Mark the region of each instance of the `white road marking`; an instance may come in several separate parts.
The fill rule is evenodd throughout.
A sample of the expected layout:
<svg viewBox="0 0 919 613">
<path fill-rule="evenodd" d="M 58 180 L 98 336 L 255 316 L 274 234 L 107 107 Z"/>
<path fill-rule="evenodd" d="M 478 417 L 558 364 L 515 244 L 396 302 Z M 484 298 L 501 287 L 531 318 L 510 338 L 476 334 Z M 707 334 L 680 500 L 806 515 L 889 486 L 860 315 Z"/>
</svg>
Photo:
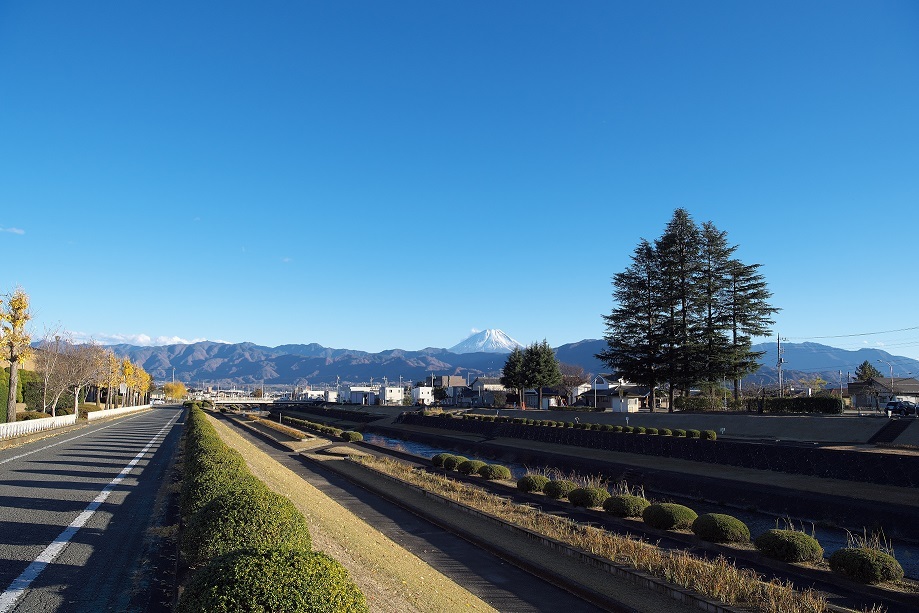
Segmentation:
<svg viewBox="0 0 919 613">
<path fill-rule="evenodd" d="M 119 422 L 98 428 L 86 433 L 48 445 L 34 450 L 11 457 L 0 461 L 0 465 L 45 450 L 83 437 L 114 426 L 127 420 L 136 418 L 142 415 L 137 415 L 119 420 Z"/>
<path fill-rule="evenodd" d="M 130 472 L 156 442 L 173 424 L 180 415 L 175 415 L 120 472 L 70 524 L 10 585 L 0 596 L 0 613 L 5 613 L 11 609 L 36 578 L 41 574 L 44 569 L 58 557 L 73 537 L 89 520 L 95 512 L 105 501 L 111 492 Z"/>
</svg>

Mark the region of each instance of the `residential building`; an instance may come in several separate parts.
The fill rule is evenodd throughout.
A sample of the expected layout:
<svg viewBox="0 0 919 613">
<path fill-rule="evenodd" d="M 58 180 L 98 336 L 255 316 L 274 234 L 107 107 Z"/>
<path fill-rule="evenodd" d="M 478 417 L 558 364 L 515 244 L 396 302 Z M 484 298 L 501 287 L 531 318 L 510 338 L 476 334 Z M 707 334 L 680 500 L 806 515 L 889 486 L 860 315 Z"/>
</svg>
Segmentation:
<svg viewBox="0 0 919 613">
<path fill-rule="evenodd" d="M 859 408 L 866 408 L 881 409 L 890 401 L 898 400 L 914 402 L 919 402 L 919 379 L 904 377 L 878 377 L 864 381 L 852 382 L 848 384 L 848 391 L 853 406 Z"/>
</svg>

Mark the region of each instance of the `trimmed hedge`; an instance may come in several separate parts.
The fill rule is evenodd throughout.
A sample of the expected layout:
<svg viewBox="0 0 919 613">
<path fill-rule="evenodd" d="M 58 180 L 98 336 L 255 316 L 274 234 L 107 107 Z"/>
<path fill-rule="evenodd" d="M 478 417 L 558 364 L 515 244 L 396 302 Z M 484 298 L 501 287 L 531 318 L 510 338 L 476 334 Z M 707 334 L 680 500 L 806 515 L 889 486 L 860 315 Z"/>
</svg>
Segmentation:
<svg viewBox="0 0 919 613">
<path fill-rule="evenodd" d="M 287 613 L 363 613 L 369 610 L 364 597 L 343 566 L 325 554 L 286 548 L 274 548 L 258 552 L 241 551 L 218 558 L 194 575 L 183 592 L 178 607 L 180 613 L 214 612 L 220 613 L 283 611 Z"/>
<path fill-rule="evenodd" d="M 651 503 L 643 497 L 624 494 L 611 496 L 603 502 L 603 506 L 604 510 L 617 517 L 641 517 L 643 512 Z"/>
<path fill-rule="evenodd" d="M 689 529 L 698 516 L 691 508 L 675 503 L 657 503 L 649 506 L 642 512 L 642 517 L 646 524 L 652 527 L 665 530 L 670 530 Z"/>
<path fill-rule="evenodd" d="M 490 480 L 504 480 L 511 479 L 512 475 L 510 470 L 506 466 L 495 464 L 486 464 L 478 469 L 478 474 L 484 478 Z"/>
<path fill-rule="evenodd" d="M 711 440 L 713 441 L 717 439 L 717 433 L 713 430 L 702 430 L 700 438 L 703 440 Z"/>
<path fill-rule="evenodd" d="M 439 468 L 443 467 L 446 459 L 454 454 L 447 453 L 439 453 L 431 457 L 431 461 L 434 466 Z"/>
<path fill-rule="evenodd" d="M 572 481 L 568 480 L 551 480 L 544 486 L 543 491 L 549 498 L 558 499 L 566 498 L 571 491 L 578 488 L 578 485 Z"/>
<path fill-rule="evenodd" d="M 545 485 L 549 482 L 549 478 L 543 475 L 533 474 L 528 474 L 517 480 L 517 487 L 520 491 L 527 492 L 542 492 Z"/>
<path fill-rule="evenodd" d="M 363 436 L 360 432 L 354 431 L 342 431 L 341 436 L 342 440 L 349 442 L 354 442 L 363 441 Z"/>
<path fill-rule="evenodd" d="M 673 431 L 671 429 L 665 428 L 660 428 L 658 431 L 659 435 L 664 436 L 671 436 L 673 435 Z"/>
<path fill-rule="evenodd" d="M 700 430 L 694 429 L 687 429 L 686 434 L 687 438 L 696 439 L 700 438 L 701 434 Z"/>
<path fill-rule="evenodd" d="M 842 414 L 844 406 L 841 398 L 827 397 L 771 397 L 769 398 L 750 398 L 746 400 L 746 407 L 748 412 L 758 412 L 760 403 L 763 402 L 763 413 L 805 413 Z"/>
<path fill-rule="evenodd" d="M 219 556 L 241 550 L 265 550 L 282 543 L 289 547 L 309 551 L 311 543 L 310 536 L 305 518 L 288 499 L 271 491 L 265 485 L 238 490 L 217 497 L 192 516 L 182 537 L 182 550 L 191 566 Z"/>
<path fill-rule="evenodd" d="M 878 550 L 866 548 L 846 548 L 835 551 L 829 558 L 829 564 L 832 570 L 859 582 L 866 583 L 878 583 L 888 581 L 897 581 L 903 578 L 904 572 L 900 564 L 891 556 Z"/>
<path fill-rule="evenodd" d="M 592 487 L 593 488 L 578 488 L 569 492 L 568 497 L 569 502 L 574 506 L 578 507 L 591 508 L 600 507 L 610 496 L 609 492 L 605 489 Z"/>
<path fill-rule="evenodd" d="M 686 437 L 686 430 L 682 429 L 673 429 L 672 434 L 672 436 L 677 437 Z"/>
<path fill-rule="evenodd" d="M 456 469 L 459 472 L 466 475 L 478 474 L 479 469 L 486 465 L 487 463 L 480 460 L 466 460 L 458 465 Z"/>
<path fill-rule="evenodd" d="M 823 558 L 823 549 L 815 538 L 803 532 L 792 530 L 772 529 L 754 538 L 754 545 L 766 556 L 782 561 L 791 563 L 798 562 L 820 562 Z"/>
<path fill-rule="evenodd" d="M 691 528 L 694 534 L 703 540 L 718 543 L 747 543 L 750 539 L 750 531 L 744 522 L 730 515 L 715 513 L 700 514 L 693 522 Z"/>
<path fill-rule="evenodd" d="M 451 455 L 444 459 L 443 467 L 447 470 L 454 470 L 462 463 L 468 460 L 466 457 L 457 455 Z"/>
</svg>

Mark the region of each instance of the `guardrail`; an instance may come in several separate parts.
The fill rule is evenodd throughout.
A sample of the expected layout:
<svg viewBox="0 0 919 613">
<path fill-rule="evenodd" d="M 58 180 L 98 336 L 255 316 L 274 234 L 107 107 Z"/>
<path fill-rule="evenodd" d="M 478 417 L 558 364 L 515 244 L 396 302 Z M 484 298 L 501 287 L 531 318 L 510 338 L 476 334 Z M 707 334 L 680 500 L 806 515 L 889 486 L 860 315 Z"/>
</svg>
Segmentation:
<svg viewBox="0 0 919 613">
<path fill-rule="evenodd" d="M 0 440 L 16 437 L 75 424 L 76 420 L 76 414 L 68 415 L 0 424 Z"/>
<path fill-rule="evenodd" d="M 87 421 L 92 421 L 100 419 L 122 415 L 146 409 L 151 408 L 151 405 L 140 405 L 142 406 L 129 407 L 114 409 L 105 409 L 97 411 L 87 412 Z"/>
</svg>

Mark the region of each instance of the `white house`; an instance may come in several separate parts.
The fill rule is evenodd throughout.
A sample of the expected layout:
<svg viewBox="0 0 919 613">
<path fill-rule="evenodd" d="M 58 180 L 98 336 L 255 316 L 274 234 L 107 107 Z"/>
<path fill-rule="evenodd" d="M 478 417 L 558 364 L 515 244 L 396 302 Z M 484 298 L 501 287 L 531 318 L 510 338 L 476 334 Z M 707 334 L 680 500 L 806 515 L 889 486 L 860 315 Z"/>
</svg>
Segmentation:
<svg viewBox="0 0 919 613">
<path fill-rule="evenodd" d="M 376 399 L 379 392 L 379 386 L 349 386 L 349 402 L 352 404 L 357 404 L 366 406 L 376 404 Z"/>
<path fill-rule="evenodd" d="M 419 387 L 412 388 L 412 400 L 414 404 L 419 404 L 428 405 L 432 404 L 434 400 L 433 393 L 434 388 L 429 386 L 423 386 Z"/>
<path fill-rule="evenodd" d="M 404 397 L 404 389 L 400 386 L 391 386 L 387 385 L 380 388 L 379 395 L 380 403 L 384 405 L 401 405 Z"/>
</svg>

